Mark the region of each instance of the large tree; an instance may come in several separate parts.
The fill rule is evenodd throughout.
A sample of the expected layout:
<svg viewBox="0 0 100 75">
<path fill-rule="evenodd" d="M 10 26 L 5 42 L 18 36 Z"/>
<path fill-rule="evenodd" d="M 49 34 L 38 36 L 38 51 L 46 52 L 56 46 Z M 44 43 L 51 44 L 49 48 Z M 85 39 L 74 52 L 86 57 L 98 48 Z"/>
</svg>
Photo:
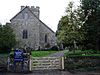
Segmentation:
<svg viewBox="0 0 100 75">
<path fill-rule="evenodd" d="M 83 12 L 84 10 L 85 18 L 87 16 L 90 11 L 92 13 L 88 16 L 88 20 L 84 23 L 83 27 L 86 33 L 85 38 L 86 38 L 85 43 L 86 48 L 89 49 L 93 49 L 100 50 L 100 0 L 81 0 L 82 8 Z"/>
<path fill-rule="evenodd" d="M 13 32 L 13 31 L 9 25 L 8 24 L 6 25 L 0 25 L 0 52 L 8 52 L 11 48 L 15 46 L 16 42 L 14 33 Z"/>
<path fill-rule="evenodd" d="M 66 45 L 70 44 L 68 45 L 73 45 L 74 48 L 78 47 L 76 46 L 77 44 L 76 43 L 80 42 L 83 38 L 83 34 L 80 29 L 82 21 L 80 17 L 81 15 L 82 17 L 82 13 L 80 8 L 74 9 L 73 4 L 73 2 L 70 2 L 68 5 L 67 9 L 66 7 L 66 15 L 62 17 L 58 24 L 57 35 L 58 44 L 59 43 L 63 43 L 62 44 Z"/>
</svg>

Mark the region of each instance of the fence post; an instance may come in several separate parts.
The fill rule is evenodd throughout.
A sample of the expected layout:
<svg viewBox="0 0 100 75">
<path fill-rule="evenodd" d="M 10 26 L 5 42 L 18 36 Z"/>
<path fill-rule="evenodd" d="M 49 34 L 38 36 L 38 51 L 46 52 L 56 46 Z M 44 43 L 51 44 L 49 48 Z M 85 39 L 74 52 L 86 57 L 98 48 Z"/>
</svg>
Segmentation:
<svg viewBox="0 0 100 75">
<path fill-rule="evenodd" d="M 60 58 L 62 59 L 62 64 L 61 62 L 62 66 L 62 70 L 64 70 L 64 57 Z"/>
<path fill-rule="evenodd" d="M 29 71 L 32 71 L 32 58 L 30 54 L 29 65 Z"/>
</svg>

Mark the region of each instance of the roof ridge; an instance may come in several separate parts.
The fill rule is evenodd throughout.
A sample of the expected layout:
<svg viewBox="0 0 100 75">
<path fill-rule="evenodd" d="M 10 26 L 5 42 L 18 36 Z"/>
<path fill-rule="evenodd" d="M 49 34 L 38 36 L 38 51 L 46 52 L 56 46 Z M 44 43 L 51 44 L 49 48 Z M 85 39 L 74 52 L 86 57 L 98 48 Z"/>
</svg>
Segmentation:
<svg viewBox="0 0 100 75">
<path fill-rule="evenodd" d="M 20 13 L 26 8 L 29 6 L 25 6 L 25 8 L 18 12 L 14 17 L 9 20 L 11 21 L 13 19 Z"/>
<path fill-rule="evenodd" d="M 50 30 L 54 33 L 55 33 L 52 29 L 39 19 L 32 11 L 29 7 L 28 8 L 35 17 L 42 23 L 48 28 L 50 29 L 48 30 Z"/>
<path fill-rule="evenodd" d="M 55 33 L 52 29 L 39 19 L 32 11 L 29 7 L 30 6 L 25 6 L 25 8 L 24 8 L 19 12 L 11 19 L 9 20 L 11 21 L 13 19 L 20 13 L 25 9 L 28 8 L 28 9 L 39 21 L 44 25 L 51 31 L 54 33 Z"/>
</svg>

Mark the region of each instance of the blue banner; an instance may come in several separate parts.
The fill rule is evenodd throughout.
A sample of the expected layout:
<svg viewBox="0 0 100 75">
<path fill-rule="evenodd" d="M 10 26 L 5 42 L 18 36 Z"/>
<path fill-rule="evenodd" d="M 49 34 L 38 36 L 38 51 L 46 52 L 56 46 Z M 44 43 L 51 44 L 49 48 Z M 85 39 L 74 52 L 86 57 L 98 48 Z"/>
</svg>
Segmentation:
<svg viewBox="0 0 100 75">
<path fill-rule="evenodd" d="M 23 51 L 21 50 L 15 50 L 14 53 L 14 61 L 23 61 Z"/>
</svg>

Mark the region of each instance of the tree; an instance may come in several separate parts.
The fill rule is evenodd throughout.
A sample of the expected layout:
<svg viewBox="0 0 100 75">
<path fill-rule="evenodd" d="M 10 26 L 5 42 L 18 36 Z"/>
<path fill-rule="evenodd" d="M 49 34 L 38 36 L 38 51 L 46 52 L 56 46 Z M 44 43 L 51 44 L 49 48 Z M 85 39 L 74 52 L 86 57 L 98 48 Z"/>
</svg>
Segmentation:
<svg viewBox="0 0 100 75">
<path fill-rule="evenodd" d="M 89 15 L 88 20 L 84 23 L 83 27 L 86 33 L 85 38 L 86 38 L 85 43 L 85 45 L 87 49 L 91 49 L 100 50 L 100 0 L 81 0 L 82 8 L 82 9 L 84 12 L 85 18 L 86 16 L 90 11 L 91 13 L 91 15 Z"/>
<path fill-rule="evenodd" d="M 13 31 L 10 26 L 6 24 L 7 25 L 0 25 L 0 52 L 8 52 L 11 48 L 15 46 L 16 42 L 14 33 L 13 32 Z"/>
<path fill-rule="evenodd" d="M 67 5 L 69 6 L 66 8 L 66 15 L 62 17 L 58 24 L 58 27 L 56 35 L 57 35 L 58 43 L 62 43 L 62 44 L 66 45 L 70 44 L 74 46 L 74 48 L 77 48 L 76 44 L 77 45 L 76 43 L 80 42 L 84 37 L 82 31 L 80 29 L 81 21 L 82 21 L 80 17 L 81 14 L 82 16 L 82 11 L 81 13 L 79 8 L 75 9 L 73 7 L 73 2 L 71 2 Z"/>
</svg>

